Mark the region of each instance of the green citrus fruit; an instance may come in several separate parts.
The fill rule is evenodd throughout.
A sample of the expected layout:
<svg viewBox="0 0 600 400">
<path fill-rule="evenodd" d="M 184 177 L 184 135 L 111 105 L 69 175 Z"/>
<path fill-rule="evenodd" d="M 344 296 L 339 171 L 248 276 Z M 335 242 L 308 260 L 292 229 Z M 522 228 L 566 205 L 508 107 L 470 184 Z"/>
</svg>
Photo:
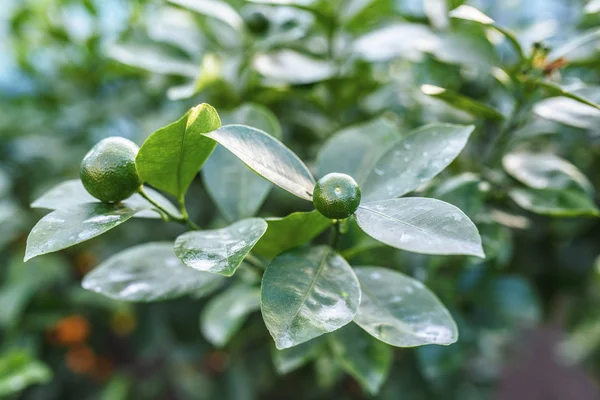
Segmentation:
<svg viewBox="0 0 600 400">
<path fill-rule="evenodd" d="M 269 19 L 261 12 L 257 11 L 253 11 L 244 16 L 244 21 L 249 31 L 257 35 L 261 35 L 265 33 L 268 29 L 270 24 Z"/>
<path fill-rule="evenodd" d="M 359 187 L 355 180 L 349 175 L 338 173 L 330 173 L 319 180 L 314 189 L 313 196 L 313 202 L 316 209 L 323 215 L 328 218 L 335 219 L 342 219 L 347 218 L 353 214 L 357 209 L 360 203 L 361 197 L 361 192 Z"/>
<path fill-rule="evenodd" d="M 94 197 L 104 202 L 118 202 L 126 199 L 136 192 L 142 186 L 142 181 L 138 174 L 135 163 L 135 159 L 139 148 L 136 144 L 129 140 L 121 137 L 109 137 L 96 144 L 85 156 L 80 166 L 80 178 L 86 190 Z"/>
</svg>

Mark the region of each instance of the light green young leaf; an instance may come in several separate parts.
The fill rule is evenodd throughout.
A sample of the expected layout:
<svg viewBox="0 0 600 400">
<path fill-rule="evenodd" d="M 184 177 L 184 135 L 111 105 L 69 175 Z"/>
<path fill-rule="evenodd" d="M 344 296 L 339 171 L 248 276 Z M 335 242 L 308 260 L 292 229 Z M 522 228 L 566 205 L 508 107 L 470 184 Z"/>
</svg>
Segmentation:
<svg viewBox="0 0 600 400">
<path fill-rule="evenodd" d="M 593 200 L 586 194 L 580 190 L 564 189 L 548 189 L 540 190 L 521 188 L 516 188 L 509 191 L 509 195 L 512 200 L 521 207 L 534 213 L 545 215 L 565 217 L 586 216 L 599 216 L 600 212 Z"/>
<path fill-rule="evenodd" d="M 64 249 L 93 238 L 127 221 L 144 208 L 124 202 L 119 204 L 97 203 L 82 204 L 54 211 L 42 218 L 34 227 L 28 236 L 26 251 L 24 260 L 26 261 L 34 257 Z"/>
<path fill-rule="evenodd" d="M 356 267 L 355 271 L 359 279 L 363 295 L 361 304 L 354 320 L 363 329 L 376 338 L 390 345 L 400 347 L 412 347 L 430 344 L 448 345 L 458 341 L 458 330 L 456 324 L 448 311 L 434 294 L 419 281 L 398 272 L 379 267 Z"/>
<path fill-rule="evenodd" d="M 390 148 L 375 164 L 362 187 L 363 202 L 393 198 L 401 196 L 415 189 L 435 176 L 443 170 L 455 159 L 465 146 L 470 135 L 474 131 L 474 126 L 467 126 L 444 124 L 431 124 L 417 130 L 410 134 Z"/>
<path fill-rule="evenodd" d="M 206 287 L 215 285 L 222 277 L 215 275 L 196 271 L 187 267 L 175 256 L 172 242 L 154 242 L 133 247 L 112 256 L 103 262 L 85 277 L 82 282 L 82 286 L 86 289 L 117 300 L 140 302 L 150 302 L 175 298 L 196 293 Z"/>
<path fill-rule="evenodd" d="M 393 361 L 393 352 L 391 347 L 369 335 L 355 324 L 351 323 L 333 333 L 330 337 L 330 342 L 333 353 L 337 361 L 347 373 L 354 377 L 369 394 L 374 396 L 378 394 L 381 387 L 387 378 Z"/>
<path fill-rule="evenodd" d="M 326 80 L 335 75 L 336 68 L 331 62 L 313 58 L 291 50 L 281 50 L 276 52 L 265 54 L 260 54 L 255 57 L 253 61 L 254 68 L 270 82 L 277 84 L 284 83 L 295 85 L 309 84 Z"/>
<path fill-rule="evenodd" d="M 365 182 L 367 175 L 375 163 L 400 137 L 396 126 L 382 118 L 379 118 L 366 123 L 345 128 L 338 132 L 324 143 L 317 157 L 317 170 L 320 177 L 333 172 L 349 174 L 361 185 Z"/>
<path fill-rule="evenodd" d="M 187 232 L 179 236 L 175 242 L 175 254 L 189 267 L 199 270 L 228 276 L 232 276 L 238 267 L 267 229 L 267 223 L 261 218 L 251 218 L 239 221 L 223 229 Z"/>
<path fill-rule="evenodd" d="M 221 124 L 217 112 L 210 105 L 203 103 L 191 109 L 179 120 L 153 133 L 141 147 L 136 158 L 136 164 L 139 174 L 145 182 L 159 189 L 169 193 L 181 200 L 196 175 L 217 144 L 204 134 L 219 128 Z"/>
<path fill-rule="evenodd" d="M 272 353 L 273 363 L 278 374 L 283 375 L 291 372 L 303 366 L 317 357 L 323 348 L 323 337 L 321 336 L 290 348 L 281 350 L 273 349 Z"/>
<path fill-rule="evenodd" d="M 227 125 L 205 135 L 216 141 L 234 154 L 253 170 L 266 179 L 297 196 L 306 200 L 312 201 L 312 194 L 315 182 L 309 170 L 299 158 L 289 149 L 285 145 L 263 131 L 243 125 Z"/>
<path fill-rule="evenodd" d="M 487 105 L 455 92 L 436 86 L 427 84 L 421 86 L 421 91 L 425 94 L 440 100 L 455 108 L 466 112 L 474 116 L 498 121 L 504 119 L 504 116 L 497 110 Z"/>
<path fill-rule="evenodd" d="M 272 187 L 271 183 L 262 178 L 247 167 L 241 160 L 221 146 L 217 146 L 211 157 L 207 161 L 202 170 L 205 187 L 219 209 L 229 221 L 235 221 L 246 218 L 253 217 L 260 208 Z M 270 133 L 277 138 L 281 138 L 281 127 L 275 116 L 266 108 L 253 104 L 245 104 L 229 114 L 223 115 L 222 119 L 224 123 L 246 124 Z"/>
<path fill-rule="evenodd" d="M 311 212 L 296 212 L 282 218 L 267 218 L 268 228 L 266 232 L 254 247 L 253 251 L 257 254 L 268 259 L 272 259 L 283 252 L 306 243 L 313 239 L 325 229 L 331 225 L 331 221 L 315 210 Z"/>
<path fill-rule="evenodd" d="M 212 344 L 217 347 L 224 347 L 239 330 L 246 320 L 249 314 L 260 309 L 260 289 L 243 284 L 232 287 L 211 299 L 203 311 L 200 318 L 200 328 L 205 338 Z"/>
<path fill-rule="evenodd" d="M 267 268 L 263 277 L 261 297 L 261 309 L 265 323 L 278 349 L 285 349 L 305 342 L 326 333 L 331 332 L 347 324 L 353 319 L 359 304 L 361 296 L 358 281 L 352 269 L 342 257 L 326 245 L 308 248 L 301 248 L 289 251 L 275 258 Z"/>
<path fill-rule="evenodd" d="M 51 189 L 34 201 L 31 205 L 32 208 L 42 208 L 56 210 L 87 203 L 97 203 L 100 201 L 88 193 L 79 179 L 73 179 L 61 183 Z M 140 195 L 136 193 L 126 200 L 128 204 L 141 207 L 148 209 L 137 213 L 134 217 L 145 218 L 160 218 L 160 214 L 149 209 L 154 208 L 151 204 Z M 179 210 L 168 200 L 158 192 L 150 188 L 144 188 L 144 191 L 154 200 L 174 215 L 179 215 Z"/>
<path fill-rule="evenodd" d="M 470 255 L 485 258 L 480 236 L 476 227 L 470 219 L 458 208 L 442 201 L 429 198 L 401 198 L 367 203 L 360 206 L 356 213 L 356 218 L 359 226 L 370 236 L 390 246 L 405 250 L 419 253 L 447 255 L 458 254 Z"/>
<path fill-rule="evenodd" d="M 504 168 L 509 174 L 529 187 L 536 189 L 580 189 L 589 194 L 593 194 L 594 190 L 593 186 L 581 171 L 571 163 L 555 155 L 548 153 L 538 153 L 517 152 L 504 155 L 502 160 Z"/>
<path fill-rule="evenodd" d="M 217 0 L 203 0 L 199 1 L 195 0 L 168 0 L 169 2 L 210 17 L 218 19 L 226 23 L 237 31 L 242 31 L 244 23 L 242 18 L 233 7 L 226 2 Z"/>
<path fill-rule="evenodd" d="M 0 357 L 0 397 L 10 396 L 18 394 L 30 386 L 38 384 L 44 384 L 50 382 L 53 375 L 51 369 L 46 365 L 40 361 L 33 358 L 28 353 L 20 351 L 14 351 L 6 353 Z"/>
</svg>

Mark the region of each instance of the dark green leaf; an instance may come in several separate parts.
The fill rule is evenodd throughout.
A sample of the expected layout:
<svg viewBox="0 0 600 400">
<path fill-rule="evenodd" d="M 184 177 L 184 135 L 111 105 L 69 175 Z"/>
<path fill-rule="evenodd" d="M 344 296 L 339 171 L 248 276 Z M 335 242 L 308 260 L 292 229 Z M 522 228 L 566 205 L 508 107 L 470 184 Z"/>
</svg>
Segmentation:
<svg viewBox="0 0 600 400">
<path fill-rule="evenodd" d="M 289 373 L 303 366 L 317 357 L 323 348 L 323 337 L 317 337 L 301 344 L 287 349 L 280 350 L 274 349 L 272 355 L 276 371 L 281 375 Z"/>
<path fill-rule="evenodd" d="M 216 141 L 234 154 L 253 170 L 273 183 L 303 199 L 311 201 L 315 181 L 308 169 L 300 159 L 290 150 L 286 146 L 263 131 L 242 125 L 227 125 L 205 135 Z"/>
<path fill-rule="evenodd" d="M 431 124 L 415 131 L 400 141 L 385 153 L 375 164 L 362 187 L 363 202 L 393 198 L 401 196 L 415 189 L 435 176 L 443 170 L 455 159 L 465 146 L 470 135 L 474 131 L 474 126 L 465 126 L 445 124 Z"/>
<path fill-rule="evenodd" d="M 232 276 L 238 267 L 267 229 L 267 224 L 263 219 L 252 218 L 239 221 L 223 229 L 188 232 L 178 237 L 175 243 L 175 253 L 186 265 L 197 270 L 220 274 L 226 276 Z"/>
<path fill-rule="evenodd" d="M 126 301 L 145 302 L 164 300 L 194 294 L 206 287 L 211 286 L 223 278 L 217 275 L 196 271 L 187 267 L 175 256 L 172 242 L 157 242 L 136 246 L 114 255 L 103 262 L 83 279 L 82 286 L 86 289 L 114 299 Z"/>
<path fill-rule="evenodd" d="M 304 244 L 310 241 L 326 228 L 331 225 L 331 221 L 320 214 L 317 210 L 310 212 L 297 212 L 282 218 L 267 218 L 268 228 L 265 234 L 254 247 L 254 251 L 259 255 L 269 259 L 273 258 L 285 251 Z"/>
<path fill-rule="evenodd" d="M 285 349 L 305 342 L 326 333 L 331 332 L 349 323 L 353 318 L 359 305 L 361 296 L 358 281 L 352 269 L 343 258 L 326 245 L 316 247 L 295 249 L 285 253 L 274 259 L 266 270 L 262 280 L 261 307 L 264 321 L 278 349 Z"/>
<path fill-rule="evenodd" d="M 193 108 L 179 120 L 151 134 L 140 149 L 136 159 L 136 164 L 140 175 L 144 181 L 175 196 L 181 201 L 192 181 L 214 149 L 217 143 L 203 135 L 218 128 L 221 124 L 217 112 L 209 105 L 204 103 Z"/>
<path fill-rule="evenodd" d="M 513 201 L 526 210 L 539 214 L 554 216 L 570 217 L 579 216 L 599 216 L 600 212 L 592 199 L 586 194 L 580 190 L 564 189 L 559 190 L 553 189 L 540 190 L 521 188 L 516 188 L 509 191 L 509 195 Z"/>
<path fill-rule="evenodd" d="M 348 324 L 331 335 L 330 343 L 335 357 L 337 361 L 347 373 L 354 377 L 369 394 L 373 395 L 377 395 L 382 385 L 388 377 L 393 358 L 393 352 L 391 347 L 369 335 L 355 324 Z"/>
<path fill-rule="evenodd" d="M 447 89 L 427 84 L 422 86 L 421 87 L 422 93 L 440 100 L 448 104 L 452 107 L 462 110 L 476 117 L 478 117 L 495 120 L 501 120 L 505 118 L 499 111 L 487 105 Z"/>
<path fill-rule="evenodd" d="M 93 238 L 127 221 L 144 208 L 124 202 L 119 204 L 97 203 L 82 204 L 54 211 L 44 217 L 37 223 L 29 234 L 25 256 L 26 261 L 36 256 L 64 249 Z"/>
<path fill-rule="evenodd" d="M 370 236 L 390 246 L 405 250 L 419 253 L 448 255 L 455 254 L 473 255 L 479 257 L 485 257 L 477 228 L 461 210 L 447 203 L 438 200 L 427 198 L 401 198 L 362 204 L 356 212 L 357 221 L 360 227 Z"/>
<path fill-rule="evenodd" d="M 458 340 L 458 332 L 456 324 L 448 311 L 434 294 L 419 281 L 398 272 L 379 267 L 356 267 L 355 271 L 359 279 L 363 295 L 359 309 L 354 321 L 362 328 L 376 338 L 393 346 L 402 347 L 411 347 L 429 344 L 450 345 Z"/>
</svg>

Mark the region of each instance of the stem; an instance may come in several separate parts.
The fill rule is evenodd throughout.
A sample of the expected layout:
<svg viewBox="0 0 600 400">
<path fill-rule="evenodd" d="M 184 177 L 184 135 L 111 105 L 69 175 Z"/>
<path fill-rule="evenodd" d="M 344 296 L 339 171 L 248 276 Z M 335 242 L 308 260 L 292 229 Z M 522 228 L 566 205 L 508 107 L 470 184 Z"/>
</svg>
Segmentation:
<svg viewBox="0 0 600 400">
<path fill-rule="evenodd" d="M 158 203 L 147 194 L 141 186 L 138 192 L 140 195 L 154 206 L 162 216 L 167 218 L 167 221 L 172 221 L 188 225 L 192 229 L 199 230 L 199 227 L 191 221 L 189 219 L 187 212 L 182 212 L 182 217 L 177 216 L 173 214 Z M 185 210 L 185 207 L 182 208 Z"/>
<path fill-rule="evenodd" d="M 183 222 L 187 224 L 190 229 L 195 230 L 200 230 L 200 227 L 190 220 L 185 204 L 185 201 L 183 197 L 179 198 L 180 211 L 182 215 Z"/>
<path fill-rule="evenodd" d="M 250 264 L 260 270 L 261 274 L 266 268 L 266 266 L 264 262 L 257 257 L 251 253 L 248 253 L 245 259 L 245 261 L 249 264 Z"/>
<path fill-rule="evenodd" d="M 341 222 L 340 220 L 336 220 L 333 224 L 333 233 L 331 243 L 331 247 L 336 250 L 339 248 L 339 242 L 342 234 L 341 231 Z"/>
</svg>

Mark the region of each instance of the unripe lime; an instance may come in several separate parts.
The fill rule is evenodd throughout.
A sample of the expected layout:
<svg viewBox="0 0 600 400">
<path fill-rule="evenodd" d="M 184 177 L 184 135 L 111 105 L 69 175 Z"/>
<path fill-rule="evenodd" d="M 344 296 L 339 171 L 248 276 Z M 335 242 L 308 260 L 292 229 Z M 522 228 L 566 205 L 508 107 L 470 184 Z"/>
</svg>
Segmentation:
<svg viewBox="0 0 600 400">
<path fill-rule="evenodd" d="M 100 141 L 85 155 L 80 168 L 80 178 L 86 190 L 94 197 L 104 202 L 118 202 L 126 199 L 136 192 L 142 186 L 142 181 L 136 169 L 135 160 L 139 147 L 130 140 L 120 137 L 110 137 Z"/>
<path fill-rule="evenodd" d="M 261 12 L 257 11 L 252 11 L 244 16 L 244 21 L 249 31 L 257 35 L 262 35 L 268 30 L 270 23 L 269 19 Z"/>
<path fill-rule="evenodd" d="M 316 209 L 323 215 L 328 218 L 335 219 L 342 219 L 347 218 L 353 214 L 357 209 L 360 203 L 361 197 L 361 192 L 359 187 L 355 180 L 349 175 L 338 173 L 330 173 L 319 180 L 315 186 L 313 194 L 313 202 Z"/>
</svg>

